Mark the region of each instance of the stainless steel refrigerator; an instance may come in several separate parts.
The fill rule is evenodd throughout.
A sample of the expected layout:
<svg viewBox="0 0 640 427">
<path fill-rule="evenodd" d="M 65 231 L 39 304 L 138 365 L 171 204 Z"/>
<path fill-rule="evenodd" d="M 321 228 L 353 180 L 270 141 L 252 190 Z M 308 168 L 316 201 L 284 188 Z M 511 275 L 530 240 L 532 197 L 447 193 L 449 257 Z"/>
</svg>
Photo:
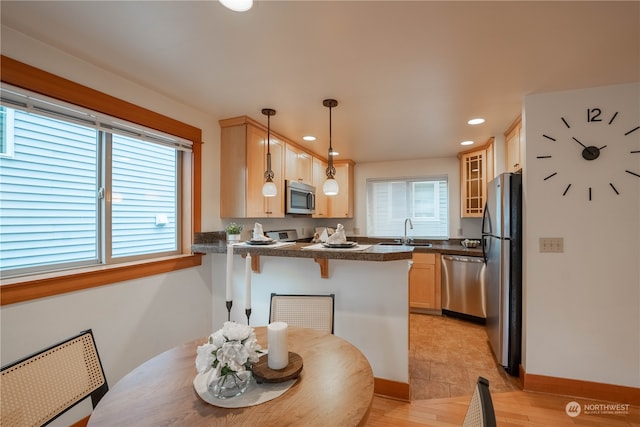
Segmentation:
<svg viewBox="0 0 640 427">
<path fill-rule="evenodd" d="M 505 173 L 498 176 L 488 184 L 486 204 L 484 210 L 482 224 L 482 245 L 484 261 L 486 265 L 485 277 L 486 287 L 486 307 L 487 317 L 486 324 L 490 345 L 497 360 L 511 376 L 518 376 L 521 359 L 522 333 L 522 178 L 521 174 Z"/>
</svg>

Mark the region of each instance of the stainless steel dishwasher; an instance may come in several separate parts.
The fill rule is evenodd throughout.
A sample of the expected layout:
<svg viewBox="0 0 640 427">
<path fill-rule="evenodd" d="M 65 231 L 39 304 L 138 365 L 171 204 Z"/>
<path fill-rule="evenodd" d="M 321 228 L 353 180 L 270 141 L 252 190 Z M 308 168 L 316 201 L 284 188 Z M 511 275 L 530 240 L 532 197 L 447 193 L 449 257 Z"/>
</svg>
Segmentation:
<svg viewBox="0 0 640 427">
<path fill-rule="evenodd" d="M 457 317 L 485 324 L 486 318 L 485 283 L 485 264 L 482 257 L 476 257 L 452 255 L 441 255 L 441 262 L 442 309 L 443 314 Z"/>
</svg>

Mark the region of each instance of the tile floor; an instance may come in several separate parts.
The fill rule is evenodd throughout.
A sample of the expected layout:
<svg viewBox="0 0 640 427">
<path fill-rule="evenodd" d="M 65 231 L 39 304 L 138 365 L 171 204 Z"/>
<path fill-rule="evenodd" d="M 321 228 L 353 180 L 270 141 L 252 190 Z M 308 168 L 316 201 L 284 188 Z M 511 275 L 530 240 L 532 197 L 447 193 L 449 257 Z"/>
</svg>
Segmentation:
<svg viewBox="0 0 640 427">
<path fill-rule="evenodd" d="M 471 394 L 479 375 L 489 380 L 491 392 L 519 390 L 518 379 L 507 375 L 503 368 L 497 364 L 490 348 L 484 326 L 450 317 L 411 313 L 410 318 L 410 363 L 411 399 L 415 400 L 462 396 Z"/>
</svg>

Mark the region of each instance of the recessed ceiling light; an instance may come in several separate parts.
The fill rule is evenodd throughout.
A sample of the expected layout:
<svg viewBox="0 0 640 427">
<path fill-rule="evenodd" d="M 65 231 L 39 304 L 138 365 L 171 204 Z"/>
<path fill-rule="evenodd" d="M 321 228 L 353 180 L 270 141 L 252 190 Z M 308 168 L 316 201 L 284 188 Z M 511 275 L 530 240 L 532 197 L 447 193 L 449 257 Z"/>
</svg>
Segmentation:
<svg viewBox="0 0 640 427">
<path fill-rule="evenodd" d="M 459 144 L 465 146 L 474 144 L 474 141 L 468 140 L 467 141 L 463 141 Z"/>
<path fill-rule="evenodd" d="M 239 12 L 243 12 L 251 9 L 253 4 L 253 0 L 219 0 L 221 4 L 231 10 Z"/>
<path fill-rule="evenodd" d="M 315 141 L 316 139 L 316 137 L 311 135 L 306 135 L 308 136 L 303 136 L 303 140 L 308 141 Z"/>
<path fill-rule="evenodd" d="M 334 150 L 331 152 L 332 157 L 333 156 L 334 157 L 339 155 L 340 153 Z"/>
<path fill-rule="evenodd" d="M 481 118 L 472 118 L 474 119 L 470 119 L 468 122 L 469 125 L 476 125 L 481 124 L 485 122 L 485 119 Z"/>
</svg>

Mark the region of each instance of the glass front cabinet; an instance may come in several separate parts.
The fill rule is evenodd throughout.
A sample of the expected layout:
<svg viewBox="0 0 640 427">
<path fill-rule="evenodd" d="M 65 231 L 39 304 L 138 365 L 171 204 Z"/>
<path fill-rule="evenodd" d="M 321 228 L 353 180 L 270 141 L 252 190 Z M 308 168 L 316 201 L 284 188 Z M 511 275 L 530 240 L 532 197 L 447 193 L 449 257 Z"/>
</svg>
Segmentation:
<svg viewBox="0 0 640 427">
<path fill-rule="evenodd" d="M 465 218 L 478 218 L 482 217 L 484 205 L 486 200 L 487 183 L 492 179 L 494 174 L 493 161 L 493 137 L 482 147 L 460 153 L 459 154 L 461 173 L 461 217 Z"/>
</svg>

